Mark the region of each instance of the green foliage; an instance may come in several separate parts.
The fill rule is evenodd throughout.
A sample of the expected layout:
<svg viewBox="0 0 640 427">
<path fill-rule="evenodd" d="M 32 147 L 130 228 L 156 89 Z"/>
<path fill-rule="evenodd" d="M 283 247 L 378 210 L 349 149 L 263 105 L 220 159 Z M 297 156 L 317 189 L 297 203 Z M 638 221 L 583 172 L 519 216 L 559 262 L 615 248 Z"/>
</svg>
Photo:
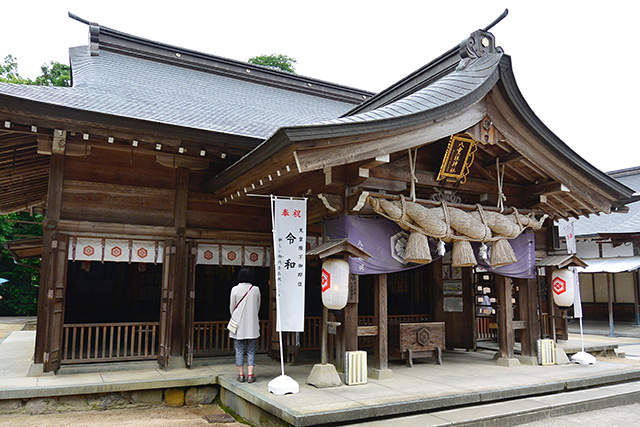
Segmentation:
<svg viewBox="0 0 640 427">
<path fill-rule="evenodd" d="M 253 64 L 265 66 L 270 68 L 277 69 L 295 74 L 294 66 L 293 64 L 297 63 L 297 60 L 288 56 L 281 54 L 273 54 L 269 55 L 262 55 L 253 57 L 248 60 L 248 62 Z"/>
<path fill-rule="evenodd" d="M 4 59 L 4 64 L 0 64 L 0 82 L 14 83 L 18 84 L 69 87 L 71 82 L 70 67 L 60 63 L 51 61 L 50 64 L 43 64 L 41 67 L 42 74 L 34 80 L 21 77 L 18 72 L 18 66 L 17 59 L 11 55 L 7 55 Z"/>
<path fill-rule="evenodd" d="M 68 87 L 70 86 L 71 77 L 70 72 L 70 67 L 60 63 L 51 61 L 49 65 L 45 64 L 41 65 L 41 70 L 42 74 L 35 79 L 34 84 L 37 85 L 51 86 Z"/>
<path fill-rule="evenodd" d="M 35 315 L 37 311 L 37 304 L 40 276 L 39 272 L 40 260 L 23 260 L 20 264 L 16 264 L 4 247 L 0 247 L 0 277 L 9 280 L 0 285 L 0 315 Z M 4 63 L 0 63 L 0 82 L 31 85 L 56 86 L 69 87 L 71 79 L 69 66 L 53 61 L 41 66 L 41 75 L 34 80 L 24 78 L 18 73 L 18 60 L 11 55 L 7 55 L 4 59 Z M 42 215 L 31 216 L 25 213 L 14 213 L 8 215 L 0 216 L 0 244 L 27 236 L 42 236 L 42 227 L 38 224 L 20 223 L 12 222 L 16 220 L 42 223 Z"/>
<path fill-rule="evenodd" d="M 9 280 L 0 285 L 0 315 L 35 315 L 37 311 L 37 303 L 39 288 L 39 273 L 40 259 L 22 260 L 19 266 L 4 247 L 0 246 L 0 277 Z M 0 244 L 4 244 L 8 241 L 30 236 L 42 236 L 42 215 L 32 216 L 23 212 L 0 216 Z M 30 223 L 20 223 L 14 221 L 27 221 Z"/>
<path fill-rule="evenodd" d="M 2 82 L 22 84 L 29 84 L 28 80 L 21 77 L 18 73 L 18 65 L 16 59 L 11 55 L 7 55 L 4 59 L 4 64 L 0 64 L 0 81 Z"/>
</svg>

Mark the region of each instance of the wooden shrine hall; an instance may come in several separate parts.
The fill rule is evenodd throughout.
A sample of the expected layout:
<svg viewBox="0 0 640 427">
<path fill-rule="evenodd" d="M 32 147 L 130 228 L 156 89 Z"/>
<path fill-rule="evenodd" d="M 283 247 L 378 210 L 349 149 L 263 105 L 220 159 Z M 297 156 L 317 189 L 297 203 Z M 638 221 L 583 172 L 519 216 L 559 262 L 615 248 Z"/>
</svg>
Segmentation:
<svg viewBox="0 0 640 427">
<path fill-rule="evenodd" d="M 373 374 L 383 379 L 390 374 L 388 359 L 400 352 L 391 336 L 399 323 L 441 324 L 439 347 L 473 349 L 487 336 L 498 341 L 500 358 L 507 366 L 515 360 L 514 342 L 519 340 L 523 357 L 535 358 L 543 310 L 553 316 L 553 303 L 542 301 L 537 287 L 547 288 L 548 275 L 539 277 L 535 263 L 554 251 L 552 220 L 618 211 L 634 192 L 590 165 L 550 131 L 530 109 L 515 82 L 510 57 L 499 48 L 488 29 L 475 31 L 463 42 L 378 94 L 159 43 L 73 17 L 89 26 L 90 44 L 69 49 L 73 81 L 71 88 L 37 87 L 0 83 L 0 212 L 27 210 L 44 213 L 41 282 L 34 363 L 44 371 L 57 371 L 63 364 L 156 359 L 164 367 L 191 366 L 195 357 L 229 354 L 233 348 L 226 333 L 229 292 L 238 266 L 254 266 L 262 292 L 260 352 L 278 352 L 275 336 L 271 219 L 269 199 L 258 195 L 307 197 L 307 250 L 329 239 L 345 238 L 372 256 L 370 260 L 350 259 L 352 290 L 346 308 L 331 314 L 337 329 L 333 351 L 373 349 Z M 305 331 L 300 335 L 300 350 L 319 350 L 322 313 L 319 261 L 308 258 Z M 482 311 L 479 296 L 491 295 L 489 311 Z M 368 248 L 364 237 L 387 239 Z M 395 230 L 384 238 L 383 229 Z"/>
</svg>

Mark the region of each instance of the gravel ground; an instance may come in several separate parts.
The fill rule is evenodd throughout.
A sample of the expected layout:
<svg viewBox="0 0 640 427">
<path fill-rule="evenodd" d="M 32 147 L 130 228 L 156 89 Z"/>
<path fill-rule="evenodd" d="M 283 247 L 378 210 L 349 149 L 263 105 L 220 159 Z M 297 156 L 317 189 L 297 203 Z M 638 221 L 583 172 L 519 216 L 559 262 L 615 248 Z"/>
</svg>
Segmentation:
<svg viewBox="0 0 640 427">
<path fill-rule="evenodd" d="M 183 427 L 200 426 L 212 426 L 245 427 L 246 425 L 238 422 L 222 423 L 209 423 L 202 418 L 206 415 L 223 414 L 223 410 L 214 404 L 197 407 L 186 407 L 176 408 L 164 406 L 159 406 L 147 408 L 137 408 L 115 409 L 100 411 L 71 412 L 65 413 L 38 415 L 1 415 L 0 420 L 0 426 L 23 427 L 57 427 L 62 426 L 85 427 L 158 427 L 179 426 Z"/>
</svg>

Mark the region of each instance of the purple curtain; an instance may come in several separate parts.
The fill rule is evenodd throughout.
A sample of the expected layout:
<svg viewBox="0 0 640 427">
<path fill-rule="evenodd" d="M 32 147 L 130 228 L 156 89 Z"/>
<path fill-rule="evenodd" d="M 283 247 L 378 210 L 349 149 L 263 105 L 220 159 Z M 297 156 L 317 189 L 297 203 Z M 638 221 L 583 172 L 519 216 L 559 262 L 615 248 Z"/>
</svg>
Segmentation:
<svg viewBox="0 0 640 427">
<path fill-rule="evenodd" d="M 390 273 L 420 267 L 420 264 L 406 263 L 403 258 L 405 248 L 409 233 L 403 230 L 393 221 L 383 218 L 362 218 L 354 216 L 343 216 L 338 218 L 325 220 L 323 224 L 326 237 L 333 239 L 348 238 L 351 243 L 371 254 L 371 258 L 366 260 L 359 258 L 349 258 L 350 273 L 360 275 Z M 500 267 L 492 268 L 478 256 L 479 243 L 472 243 L 479 266 L 490 272 L 516 278 L 535 278 L 535 253 L 534 234 L 530 231 L 526 231 L 515 239 L 509 240 L 518 260 L 516 263 Z M 431 253 L 434 260 L 438 258 L 435 248 L 435 243 L 430 241 Z M 451 245 L 447 243 L 447 251 L 451 251 Z"/>
</svg>

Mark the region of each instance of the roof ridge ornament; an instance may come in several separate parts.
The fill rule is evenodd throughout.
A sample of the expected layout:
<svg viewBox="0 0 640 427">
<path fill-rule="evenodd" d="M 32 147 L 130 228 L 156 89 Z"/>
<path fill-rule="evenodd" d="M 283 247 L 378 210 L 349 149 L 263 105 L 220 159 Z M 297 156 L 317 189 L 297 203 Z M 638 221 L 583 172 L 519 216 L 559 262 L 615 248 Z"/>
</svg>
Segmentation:
<svg viewBox="0 0 640 427">
<path fill-rule="evenodd" d="M 486 27 L 484 29 L 480 29 L 470 34 L 469 38 L 462 41 L 460 45 L 459 53 L 462 59 L 459 69 L 465 68 L 470 61 L 490 54 L 499 53 L 503 53 L 501 48 L 495 46 L 495 36 L 488 31 L 508 15 L 508 9 L 506 9 L 499 17 Z"/>
</svg>

